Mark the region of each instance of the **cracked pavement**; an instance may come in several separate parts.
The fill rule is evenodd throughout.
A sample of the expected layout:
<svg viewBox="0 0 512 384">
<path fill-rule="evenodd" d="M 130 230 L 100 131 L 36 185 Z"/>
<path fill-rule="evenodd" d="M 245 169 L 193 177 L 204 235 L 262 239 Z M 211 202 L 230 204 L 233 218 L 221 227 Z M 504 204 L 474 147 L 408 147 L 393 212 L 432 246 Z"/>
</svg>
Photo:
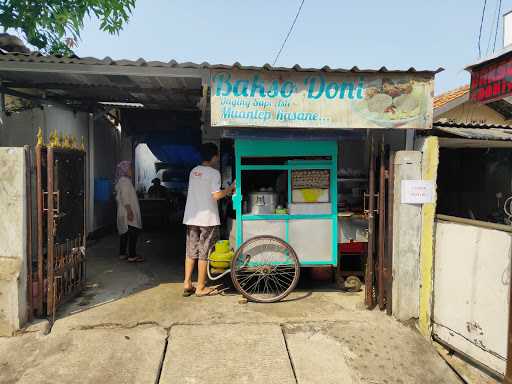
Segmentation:
<svg viewBox="0 0 512 384">
<path fill-rule="evenodd" d="M 432 346 L 414 330 L 377 311 L 363 310 L 361 293 L 354 294 L 342 293 L 331 289 L 303 286 L 283 302 L 272 304 L 238 304 L 240 296 L 234 293 L 206 298 L 181 297 L 182 251 L 178 240 L 169 247 L 162 236 L 145 234 L 140 250 L 148 261 L 138 266 L 117 260 L 115 237 L 103 240 L 89 248 L 89 287 L 79 298 L 62 308 L 49 334 L 34 327 L 17 337 L 0 338 L 0 383 L 187 383 L 289 383 L 293 384 L 374 383 L 460 383 L 458 378 L 440 357 Z"/>
</svg>

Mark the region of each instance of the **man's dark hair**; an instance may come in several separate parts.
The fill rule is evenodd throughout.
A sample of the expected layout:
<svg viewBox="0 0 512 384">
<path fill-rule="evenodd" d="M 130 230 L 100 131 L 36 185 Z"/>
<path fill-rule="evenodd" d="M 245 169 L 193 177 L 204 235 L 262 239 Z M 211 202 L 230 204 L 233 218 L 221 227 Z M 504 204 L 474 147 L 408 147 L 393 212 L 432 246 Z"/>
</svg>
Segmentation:
<svg viewBox="0 0 512 384">
<path fill-rule="evenodd" d="M 218 155 L 218 150 L 217 146 L 213 143 L 206 143 L 201 145 L 200 152 L 202 160 L 203 161 L 210 161 L 212 160 L 214 156 Z"/>
</svg>

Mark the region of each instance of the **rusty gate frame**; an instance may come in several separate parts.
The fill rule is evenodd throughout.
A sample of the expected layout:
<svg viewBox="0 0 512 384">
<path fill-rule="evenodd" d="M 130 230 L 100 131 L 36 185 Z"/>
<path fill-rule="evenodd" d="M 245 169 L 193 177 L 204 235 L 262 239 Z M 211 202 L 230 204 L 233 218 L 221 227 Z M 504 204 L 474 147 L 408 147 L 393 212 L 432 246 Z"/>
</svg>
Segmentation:
<svg viewBox="0 0 512 384">
<path fill-rule="evenodd" d="M 368 242 L 367 259 L 365 269 L 365 304 L 368 309 L 373 309 L 377 304 L 380 310 L 385 310 L 388 315 L 392 315 L 392 284 L 393 222 L 394 178 L 394 155 L 384 143 L 384 134 L 377 140 L 376 135 L 371 134 L 368 139 L 369 143 L 369 170 L 368 193 L 364 195 L 368 200 L 368 209 L 364 208 L 368 223 Z"/>
<path fill-rule="evenodd" d="M 30 311 L 29 318 L 35 313 L 39 316 L 48 316 L 54 322 L 57 307 L 73 297 L 83 289 L 86 277 L 85 254 L 87 222 L 87 177 L 86 152 L 75 148 L 61 148 L 39 144 L 35 148 L 36 196 L 36 221 L 37 227 L 36 236 L 37 272 L 35 282 L 37 286 L 37 293 L 35 303 L 31 297 L 29 301 Z M 55 242 L 57 227 L 56 221 L 60 214 L 60 193 L 55 184 L 55 172 L 56 156 L 60 153 L 74 153 L 82 158 L 83 172 L 83 222 L 81 232 L 74 239 L 66 239 L 65 243 L 59 244 Z M 31 295 L 35 276 L 30 272 L 31 278 L 28 282 Z M 43 180 L 43 165 L 46 159 L 46 180 Z M 31 264 L 29 272 L 33 271 Z M 46 231 L 43 229 L 46 223 Z"/>
</svg>

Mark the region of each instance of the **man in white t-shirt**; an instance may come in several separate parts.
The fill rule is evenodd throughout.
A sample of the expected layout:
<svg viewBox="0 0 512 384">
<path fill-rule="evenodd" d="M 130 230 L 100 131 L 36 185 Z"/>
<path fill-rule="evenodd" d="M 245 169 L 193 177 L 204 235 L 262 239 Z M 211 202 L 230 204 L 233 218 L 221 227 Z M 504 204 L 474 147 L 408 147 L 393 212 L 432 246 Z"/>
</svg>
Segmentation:
<svg viewBox="0 0 512 384">
<path fill-rule="evenodd" d="M 187 226 L 186 253 L 185 267 L 184 296 L 190 296 L 194 293 L 198 296 L 206 296 L 218 293 L 213 287 L 206 287 L 207 273 L 207 259 L 209 251 L 215 244 L 218 239 L 218 231 L 220 223 L 217 201 L 231 194 L 235 191 L 235 183 L 226 189 L 221 189 L 221 174 L 215 167 L 219 161 L 218 147 L 212 143 L 202 144 L 201 150 L 202 164 L 192 169 L 189 178 L 189 184 L 186 204 L 183 223 Z M 198 260 L 198 280 L 197 287 L 192 286 L 192 276 L 195 265 L 195 260 Z"/>
</svg>

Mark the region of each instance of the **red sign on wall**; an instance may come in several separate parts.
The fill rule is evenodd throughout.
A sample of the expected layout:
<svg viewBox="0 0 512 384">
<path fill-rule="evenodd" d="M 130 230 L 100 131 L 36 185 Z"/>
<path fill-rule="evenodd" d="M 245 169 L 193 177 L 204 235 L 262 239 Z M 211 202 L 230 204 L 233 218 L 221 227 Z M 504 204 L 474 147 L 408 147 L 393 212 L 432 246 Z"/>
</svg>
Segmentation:
<svg viewBox="0 0 512 384">
<path fill-rule="evenodd" d="M 503 98 L 512 95 L 512 56 L 510 56 L 497 62 L 472 70 L 471 75 L 470 100 L 485 103 Z"/>
</svg>

